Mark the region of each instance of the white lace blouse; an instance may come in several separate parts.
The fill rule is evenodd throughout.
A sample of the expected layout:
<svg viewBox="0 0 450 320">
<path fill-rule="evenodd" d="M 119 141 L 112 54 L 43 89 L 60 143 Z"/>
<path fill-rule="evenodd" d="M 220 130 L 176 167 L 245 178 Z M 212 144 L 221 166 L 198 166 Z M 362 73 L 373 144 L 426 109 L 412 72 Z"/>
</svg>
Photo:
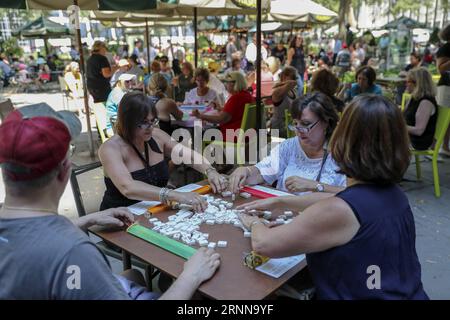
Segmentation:
<svg viewBox="0 0 450 320">
<path fill-rule="evenodd" d="M 255 165 L 259 170 L 266 183 L 271 184 L 277 181 L 277 189 L 286 191 L 285 182 L 288 177 L 297 176 L 315 181 L 318 176 L 322 162 L 322 157 L 317 159 L 311 159 L 307 157 L 302 148 L 298 137 L 294 137 L 286 140 L 275 147 L 267 157 Z M 336 173 L 338 167 L 329 153 L 322 171 L 320 183 L 336 186 L 346 186 L 346 179 L 345 175 Z"/>
</svg>

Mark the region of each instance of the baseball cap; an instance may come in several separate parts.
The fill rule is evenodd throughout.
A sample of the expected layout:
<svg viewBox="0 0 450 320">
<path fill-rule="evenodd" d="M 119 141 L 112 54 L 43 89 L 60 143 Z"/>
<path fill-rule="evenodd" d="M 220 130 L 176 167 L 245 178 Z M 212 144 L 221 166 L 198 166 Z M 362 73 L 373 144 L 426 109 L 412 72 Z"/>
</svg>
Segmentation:
<svg viewBox="0 0 450 320">
<path fill-rule="evenodd" d="M 57 112 L 45 103 L 41 103 L 23 107 L 16 110 L 8 115 L 4 122 L 0 126 L 0 161 L 8 178 L 15 181 L 24 181 L 36 179 L 48 173 L 59 165 L 65 158 L 69 149 L 70 141 L 81 133 L 81 123 L 74 113 L 67 111 L 61 111 Z"/>
<path fill-rule="evenodd" d="M 118 79 L 120 81 L 129 81 L 135 78 L 136 76 L 135 74 L 125 73 L 124 73 L 120 75 Z"/>
</svg>

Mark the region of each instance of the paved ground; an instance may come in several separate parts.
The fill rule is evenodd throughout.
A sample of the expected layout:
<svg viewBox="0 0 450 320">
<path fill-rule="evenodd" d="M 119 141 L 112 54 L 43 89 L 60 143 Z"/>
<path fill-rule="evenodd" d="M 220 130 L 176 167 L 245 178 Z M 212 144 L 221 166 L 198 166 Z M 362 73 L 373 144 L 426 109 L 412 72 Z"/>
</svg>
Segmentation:
<svg viewBox="0 0 450 320">
<path fill-rule="evenodd" d="M 423 181 L 416 183 L 414 163 L 410 166 L 405 178 L 412 181 L 402 183 L 402 187 L 406 192 L 413 210 L 416 224 L 417 239 L 416 244 L 419 257 L 422 267 L 422 278 L 426 291 L 432 299 L 450 299 L 450 158 L 446 158 L 439 164 L 442 198 L 435 198 L 434 193 L 431 169 L 431 163 L 426 160 L 422 162 L 423 174 Z M 104 189 L 102 171 L 98 169 L 79 177 L 79 179 L 87 211 L 91 212 L 97 210 Z M 61 93 L 16 94 L 10 95 L 3 93 L 3 97 L 10 98 L 18 106 L 41 102 L 46 102 L 57 110 L 63 109 L 62 97 Z M 84 124 L 83 133 L 75 142 L 76 148 L 73 158 L 73 162 L 79 165 L 94 162 L 97 158 L 90 158 L 88 150 L 85 115 L 81 115 L 81 120 Z M 72 218 L 78 216 L 70 185 L 66 189 L 60 203 L 59 213 Z M 118 273 L 121 269 L 121 262 L 112 260 L 113 270 Z M 0 203 L 4 197 L 4 187 L 0 182 Z M 94 127 L 94 138 L 98 137 Z M 182 181 L 180 176 L 174 181 Z M 98 139 L 94 146 L 98 147 Z"/>
</svg>

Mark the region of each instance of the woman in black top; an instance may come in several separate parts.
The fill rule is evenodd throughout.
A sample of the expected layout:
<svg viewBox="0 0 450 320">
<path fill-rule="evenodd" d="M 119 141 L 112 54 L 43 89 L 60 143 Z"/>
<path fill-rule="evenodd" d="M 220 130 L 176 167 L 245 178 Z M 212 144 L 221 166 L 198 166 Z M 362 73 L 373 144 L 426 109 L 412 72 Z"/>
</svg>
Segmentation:
<svg viewBox="0 0 450 320">
<path fill-rule="evenodd" d="M 408 92 L 411 93 L 412 98 L 410 100 L 404 112 L 404 116 L 406 121 L 411 143 L 414 148 L 418 150 L 425 150 L 431 147 L 433 143 L 436 126 L 438 109 L 435 98 L 436 94 L 436 89 L 429 71 L 423 67 L 412 69 L 408 74 L 406 83 Z"/>
<path fill-rule="evenodd" d="M 191 90 L 196 87 L 193 75 L 194 72 L 192 64 L 188 62 L 183 62 L 181 69 L 181 74 L 177 75 L 174 79 L 175 99 L 176 102 L 183 102 L 185 99 L 185 94 Z"/>
<path fill-rule="evenodd" d="M 168 85 L 167 81 L 163 75 L 159 73 L 156 73 L 151 76 L 149 83 L 148 88 L 149 97 L 155 105 L 159 122 L 159 128 L 165 132 L 169 135 L 172 135 L 173 129 L 171 123 L 171 115 L 177 120 L 181 120 L 183 116 L 183 112 L 178 108 L 174 100 L 167 97 L 167 91 Z"/>
<path fill-rule="evenodd" d="M 145 200 L 174 201 L 179 203 L 192 205 L 195 211 L 204 211 L 208 205 L 203 197 L 193 192 L 179 192 L 161 188 L 166 186 L 169 177 L 168 168 L 164 156 L 170 156 L 174 154 L 193 155 L 202 159 L 201 164 L 192 164 L 194 169 L 205 174 L 214 192 L 222 192 L 226 187 L 226 180 L 213 168 L 205 158 L 186 147 L 174 141 L 164 132 L 156 127 L 158 120 L 156 116 L 156 108 L 149 98 L 137 91 L 125 94 L 119 105 L 117 124 L 117 134 L 101 145 L 98 154 L 104 169 L 106 189 L 101 206 L 102 209 L 121 206 L 127 206 Z M 174 161 L 183 159 L 171 158 Z M 188 161 L 193 158 L 187 156 Z"/>
<path fill-rule="evenodd" d="M 117 67 L 111 67 L 105 55 L 107 51 L 105 43 L 101 41 L 95 41 L 92 48 L 92 54 L 87 61 L 87 74 L 87 87 L 89 92 L 92 96 L 95 103 L 99 102 L 103 102 L 107 100 L 108 96 L 111 91 L 110 81 L 109 80 L 117 69 Z"/>
<path fill-rule="evenodd" d="M 303 82 L 304 77 L 304 73 L 306 68 L 305 60 L 305 56 L 303 44 L 303 38 L 299 35 L 298 35 L 291 41 L 287 55 L 287 65 L 289 65 L 297 69 L 297 71 L 299 75 Z"/>
</svg>

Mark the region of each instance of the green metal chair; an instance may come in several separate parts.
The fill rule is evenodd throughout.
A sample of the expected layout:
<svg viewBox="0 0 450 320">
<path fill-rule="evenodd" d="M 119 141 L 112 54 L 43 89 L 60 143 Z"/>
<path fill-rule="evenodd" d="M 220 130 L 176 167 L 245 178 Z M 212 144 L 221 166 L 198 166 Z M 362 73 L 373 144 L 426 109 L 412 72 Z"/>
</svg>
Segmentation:
<svg viewBox="0 0 450 320">
<path fill-rule="evenodd" d="M 96 122 L 97 127 L 100 137 L 102 143 L 106 142 L 109 138 L 107 134 L 106 123 L 107 125 L 107 116 L 105 104 L 102 102 L 98 103 L 93 104 L 93 110 Z"/>
<path fill-rule="evenodd" d="M 433 149 L 425 150 L 416 150 L 412 149 L 411 152 L 415 157 L 416 165 L 416 172 L 418 180 L 421 180 L 421 171 L 420 156 L 432 156 L 432 165 L 434 185 L 435 194 L 436 198 L 441 196 L 439 180 L 438 167 L 437 160 L 439 153 L 440 148 L 443 142 L 444 137 L 448 127 L 450 123 L 450 108 L 439 106 L 438 109 L 438 115 L 435 133 L 434 137 L 436 141 Z"/>
<path fill-rule="evenodd" d="M 411 98 L 411 94 L 406 92 L 402 95 L 401 109 L 402 113 L 405 109 L 406 105 Z"/>
<path fill-rule="evenodd" d="M 245 137 L 245 132 L 249 129 L 256 129 L 257 113 L 257 109 L 255 104 L 246 104 L 244 111 L 239 134 L 237 140 L 237 142 L 221 141 L 216 140 L 212 141 L 203 140 L 203 151 L 208 145 L 213 145 L 220 146 L 224 150 L 230 148 L 234 148 L 235 152 L 235 156 L 237 153 L 237 164 L 240 166 L 245 164 L 245 153 L 243 158 L 240 150 L 244 147 L 244 151 L 246 144 Z M 257 139 L 257 135 L 254 137 L 250 137 L 249 144 L 256 143 Z M 263 125 L 265 122 L 264 117 L 263 115 L 262 119 Z"/>
<path fill-rule="evenodd" d="M 292 116 L 289 110 L 287 108 L 285 111 L 285 126 L 286 130 L 287 138 L 291 138 L 295 136 L 295 132 L 289 129 L 289 124 L 292 124 L 293 121 Z"/>
</svg>

